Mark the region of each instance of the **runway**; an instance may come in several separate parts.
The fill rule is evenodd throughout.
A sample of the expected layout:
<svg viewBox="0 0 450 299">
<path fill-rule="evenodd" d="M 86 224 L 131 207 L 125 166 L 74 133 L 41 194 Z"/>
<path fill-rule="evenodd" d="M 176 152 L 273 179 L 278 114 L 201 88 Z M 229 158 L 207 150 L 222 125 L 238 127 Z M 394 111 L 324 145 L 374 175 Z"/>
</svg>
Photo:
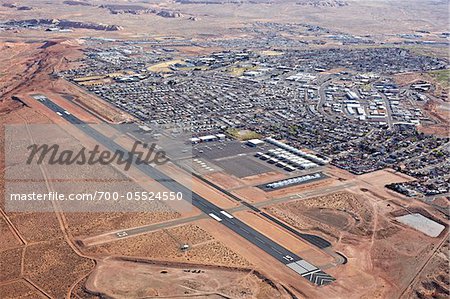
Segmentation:
<svg viewBox="0 0 450 299">
<path fill-rule="evenodd" d="M 255 230 L 238 219 L 230 215 L 226 217 L 223 210 L 206 199 L 198 195 L 160 171 L 147 164 L 134 163 L 135 167 L 148 176 L 155 180 L 168 189 L 175 192 L 180 192 L 187 195 L 192 195 L 192 204 L 203 212 L 242 237 L 258 247 L 274 258 L 281 262 L 296 273 L 307 279 L 314 284 L 319 286 L 328 284 L 335 280 L 334 278 L 287 249 Z M 43 95 L 32 95 L 32 97 L 56 113 L 70 123 L 76 125 L 83 132 L 110 150 L 115 151 L 119 150 L 127 153 L 129 152 L 113 141 L 62 108 Z"/>
</svg>

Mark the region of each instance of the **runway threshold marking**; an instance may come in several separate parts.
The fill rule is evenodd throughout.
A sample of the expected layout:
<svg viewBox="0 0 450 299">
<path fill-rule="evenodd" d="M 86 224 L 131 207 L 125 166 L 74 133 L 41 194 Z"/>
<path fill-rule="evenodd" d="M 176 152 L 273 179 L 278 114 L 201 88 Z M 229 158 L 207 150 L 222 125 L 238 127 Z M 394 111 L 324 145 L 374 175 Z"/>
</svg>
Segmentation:
<svg viewBox="0 0 450 299">
<path fill-rule="evenodd" d="M 213 213 L 209 213 L 208 215 L 217 221 L 220 222 L 222 221 L 222 219 Z"/>
</svg>

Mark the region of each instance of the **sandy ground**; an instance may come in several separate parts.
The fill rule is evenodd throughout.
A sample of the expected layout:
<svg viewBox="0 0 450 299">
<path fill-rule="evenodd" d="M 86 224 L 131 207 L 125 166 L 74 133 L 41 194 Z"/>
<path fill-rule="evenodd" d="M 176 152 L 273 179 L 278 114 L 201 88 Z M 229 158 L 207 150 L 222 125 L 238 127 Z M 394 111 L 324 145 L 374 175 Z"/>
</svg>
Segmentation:
<svg viewBox="0 0 450 299">
<path fill-rule="evenodd" d="M 419 232 L 400 224 L 393 219 L 393 215 L 401 211 L 408 213 L 399 202 L 379 199 L 372 194 L 359 191 L 355 193 L 342 192 L 325 196 L 305 199 L 282 204 L 268 208 L 271 213 L 290 224 L 306 232 L 318 234 L 333 242 L 333 248 L 348 257 L 348 263 L 342 266 L 328 269 L 328 272 L 337 278 L 336 287 L 332 288 L 341 296 L 345 294 L 351 298 L 385 298 L 398 297 L 409 284 L 430 252 L 438 245 L 446 233 L 441 234 L 438 238 L 431 238 Z M 445 220 L 434 212 L 435 217 L 439 217 L 444 224 Z M 352 288 L 351 293 L 347 293 L 346 288 Z M 408 210 L 414 208 L 409 205 Z"/>
<path fill-rule="evenodd" d="M 273 171 L 275 172 L 271 172 L 263 173 L 258 175 L 250 176 L 242 178 L 242 182 L 243 181 L 248 185 L 258 185 L 263 183 L 272 181 L 281 180 L 287 178 L 287 175 L 283 173 Z"/>
<path fill-rule="evenodd" d="M 450 136 L 449 125 L 450 113 L 448 109 L 448 101 L 444 102 L 441 100 L 433 99 L 428 101 L 424 106 L 425 109 L 431 116 L 439 121 L 437 124 L 428 126 L 420 126 L 419 129 L 423 132 L 427 134 L 435 134 L 446 137 Z M 449 97 L 447 92 L 445 99 L 448 99 Z"/>
<path fill-rule="evenodd" d="M 0 293 L 3 299 L 32 298 L 48 298 L 41 293 L 28 281 L 24 279 L 20 279 L 4 284 L 0 284 Z"/>
<path fill-rule="evenodd" d="M 449 268 L 447 267 L 449 263 L 449 242 L 447 238 L 436 251 L 429 260 L 423 269 L 414 279 L 410 287 L 405 291 L 404 296 L 407 297 L 415 297 L 423 299 L 431 297 L 438 298 L 446 298 L 450 295 L 449 284 Z"/>
<path fill-rule="evenodd" d="M 210 174 L 205 175 L 205 177 L 209 180 L 226 189 L 232 189 L 243 186 L 246 184 L 239 179 L 231 176 L 226 173 L 222 172 L 215 172 Z"/>
<path fill-rule="evenodd" d="M 175 296 L 201 298 L 220 298 L 224 296 L 235 298 L 289 298 L 288 294 L 283 290 L 281 286 L 269 280 L 257 272 L 247 269 L 238 269 L 226 267 L 209 267 L 201 265 L 168 263 L 155 263 L 136 260 L 107 259 L 100 262 L 96 269 L 90 277 L 86 284 L 88 292 L 116 298 L 139 298 L 147 296 Z"/>
<path fill-rule="evenodd" d="M 86 248 L 86 252 L 91 255 L 100 256 L 117 255 L 121 256 L 138 257 L 162 261 L 166 260 L 171 261 L 201 263 L 228 266 L 235 266 L 242 267 L 251 265 L 243 257 L 236 253 L 221 242 L 214 239 L 214 237 L 201 227 L 194 225 L 184 225 L 136 236 L 131 238 L 121 239 L 114 242 Z M 187 252 L 180 249 L 182 244 L 187 244 L 191 247 Z"/>
<path fill-rule="evenodd" d="M 251 187 L 246 187 L 237 189 L 232 191 L 233 193 L 234 194 L 240 198 L 244 199 L 246 201 L 253 203 L 263 201 L 265 201 L 271 198 L 273 198 L 268 193 L 256 187 L 250 186 Z"/>
<path fill-rule="evenodd" d="M 393 171 L 395 170 L 389 169 L 382 169 L 384 170 L 379 170 L 371 173 L 360 175 L 358 178 L 360 181 L 368 183 L 375 187 L 382 188 L 388 184 L 397 183 L 408 182 L 416 179 L 405 174 L 398 172 Z"/>
</svg>

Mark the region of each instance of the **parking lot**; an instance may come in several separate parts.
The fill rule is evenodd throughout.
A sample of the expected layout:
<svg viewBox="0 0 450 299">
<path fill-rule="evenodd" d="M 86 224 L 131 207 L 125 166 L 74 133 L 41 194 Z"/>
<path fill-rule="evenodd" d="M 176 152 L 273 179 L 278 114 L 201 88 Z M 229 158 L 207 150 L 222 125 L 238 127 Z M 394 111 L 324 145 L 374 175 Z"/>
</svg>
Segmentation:
<svg viewBox="0 0 450 299">
<path fill-rule="evenodd" d="M 212 160 L 222 159 L 223 158 L 237 156 L 241 154 L 253 154 L 259 151 L 265 151 L 274 147 L 269 144 L 264 144 L 257 147 L 253 147 L 249 146 L 244 143 L 238 141 L 222 140 L 223 141 L 210 142 L 194 145 L 193 150 L 193 155 L 202 158 Z"/>
<path fill-rule="evenodd" d="M 215 161 L 215 163 L 225 170 L 228 173 L 240 178 L 256 175 L 269 172 L 274 171 L 268 164 L 259 162 L 250 156 L 246 155 L 242 156 L 232 157 Z"/>
<path fill-rule="evenodd" d="M 273 164 L 270 164 L 255 157 L 256 152 L 265 152 L 275 147 L 272 145 L 267 143 L 254 147 L 248 145 L 243 142 L 232 140 L 222 140 L 224 141 L 209 142 L 196 145 L 193 148 L 193 154 L 197 159 L 201 159 L 216 165 L 228 173 L 237 177 L 240 178 L 257 175 L 264 173 L 277 171 L 280 172 L 288 172 L 281 168 Z"/>
</svg>

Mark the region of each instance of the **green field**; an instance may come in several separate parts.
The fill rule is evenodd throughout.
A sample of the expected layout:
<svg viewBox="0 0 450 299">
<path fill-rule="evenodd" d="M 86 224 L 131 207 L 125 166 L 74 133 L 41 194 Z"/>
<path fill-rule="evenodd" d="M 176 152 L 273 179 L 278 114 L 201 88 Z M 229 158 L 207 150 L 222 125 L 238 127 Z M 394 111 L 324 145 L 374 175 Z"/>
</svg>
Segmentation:
<svg viewBox="0 0 450 299">
<path fill-rule="evenodd" d="M 243 141 L 252 139 L 256 139 L 261 137 L 261 135 L 257 133 L 250 130 L 241 130 L 234 128 L 230 128 L 225 132 L 229 135 L 239 140 Z"/>
<path fill-rule="evenodd" d="M 442 70 L 430 71 L 429 73 L 432 77 L 436 79 L 439 84 L 444 87 L 449 87 L 450 85 L 449 81 L 450 79 L 450 69 L 444 69 L 446 70 Z"/>
</svg>

